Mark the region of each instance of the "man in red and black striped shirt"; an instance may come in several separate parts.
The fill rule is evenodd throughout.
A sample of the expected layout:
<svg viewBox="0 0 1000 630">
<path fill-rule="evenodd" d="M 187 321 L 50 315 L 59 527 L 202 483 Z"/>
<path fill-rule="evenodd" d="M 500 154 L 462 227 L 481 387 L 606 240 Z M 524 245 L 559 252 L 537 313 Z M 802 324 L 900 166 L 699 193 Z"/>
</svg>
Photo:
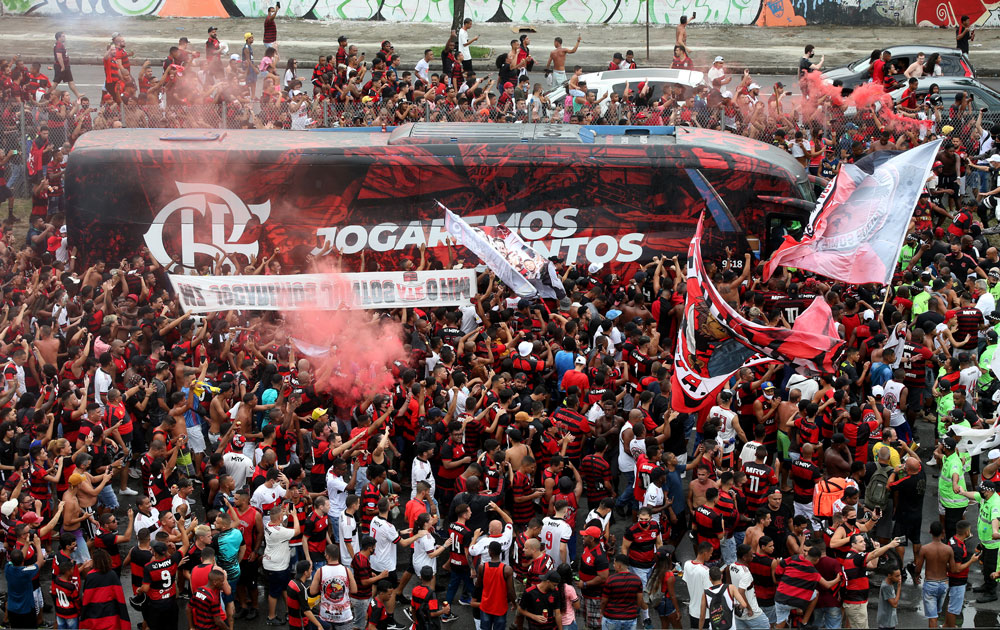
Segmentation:
<svg viewBox="0 0 1000 630">
<path fill-rule="evenodd" d="M 815 566 L 822 558 L 822 549 L 817 546 L 811 546 L 807 553 L 786 558 L 779 563 L 776 571 L 778 582 L 775 597 L 776 628 L 784 628 L 788 626 L 789 617 L 793 611 L 802 611 L 801 625 L 807 624 L 817 603 L 817 592 L 820 586 L 831 589 L 842 579 L 842 573 L 832 580 L 826 580 L 820 575 Z"/>
<path fill-rule="evenodd" d="M 778 480 L 773 468 L 765 463 L 768 454 L 766 446 L 758 446 L 755 455 L 755 461 L 744 465 L 744 471 L 747 476 L 743 489 L 746 497 L 748 511 L 754 512 L 765 504 L 772 487 L 777 484 Z"/>
<path fill-rule="evenodd" d="M 653 518 L 653 514 L 648 506 L 644 506 L 639 510 L 637 522 L 625 531 L 622 546 L 622 552 L 626 555 L 629 570 L 640 578 L 642 590 L 646 589 L 656 558 L 656 549 L 663 544 L 658 523 Z M 643 620 L 648 619 L 648 611 L 643 609 Z M 608 594 L 606 582 L 604 597 Z"/>
<path fill-rule="evenodd" d="M 207 584 L 197 589 L 191 596 L 188 606 L 188 622 L 190 630 L 228 630 L 225 612 L 221 597 L 221 590 L 225 580 L 225 574 L 220 570 L 214 569 L 209 572 Z"/>
<path fill-rule="evenodd" d="M 310 626 L 321 627 L 319 622 L 310 608 L 308 601 L 308 588 L 306 584 L 310 581 L 311 573 L 311 563 L 307 560 L 301 560 L 296 563 L 294 577 L 288 584 L 285 590 L 285 601 L 287 609 L 287 621 L 290 629 L 294 630 L 306 628 Z"/>
<path fill-rule="evenodd" d="M 516 536 L 511 551 L 511 564 L 515 578 L 515 589 L 518 594 L 523 593 L 524 584 L 527 578 L 529 566 L 532 559 L 526 554 L 526 548 L 528 541 L 534 539 L 540 544 L 540 534 L 543 524 L 540 518 L 535 517 L 530 520 L 526 529 Z"/>
<path fill-rule="evenodd" d="M 640 578 L 630 571 L 629 566 L 631 561 L 625 554 L 618 554 L 615 559 L 615 572 L 609 576 L 604 585 L 602 593 L 601 610 L 603 617 L 609 620 L 628 621 L 638 619 L 640 609 L 647 619 L 648 612 L 643 598 L 644 586 Z"/>
<path fill-rule="evenodd" d="M 793 485 L 793 498 L 794 514 L 803 516 L 811 520 L 813 519 L 813 490 L 818 480 L 822 478 L 821 472 L 813 461 L 814 447 L 812 443 L 804 443 L 801 447 L 800 459 L 792 461 L 790 475 Z"/>
<path fill-rule="evenodd" d="M 378 513 L 378 503 L 381 496 L 381 485 L 385 481 L 386 471 L 382 465 L 376 464 L 371 464 L 367 469 L 369 482 L 362 491 L 361 496 L 361 510 L 360 533 L 364 535 L 369 533 L 371 521 Z"/>
<path fill-rule="evenodd" d="M 551 419 L 558 426 L 569 433 L 572 437 L 566 448 L 565 456 L 570 462 L 579 463 L 581 456 L 584 442 L 591 433 L 591 426 L 589 420 L 579 412 L 579 396 L 572 394 L 566 397 L 564 406 L 560 407 L 552 414 Z"/>
<path fill-rule="evenodd" d="M 117 529 L 118 525 L 116 517 L 113 513 L 102 514 L 99 520 L 100 528 L 94 539 L 94 547 L 106 550 L 111 558 L 112 568 L 120 577 L 122 570 L 122 560 L 119 545 L 131 541 L 134 519 L 134 511 L 130 508 L 128 512 L 128 520 L 126 530 L 123 535 L 117 535 Z"/>
<path fill-rule="evenodd" d="M 871 553 L 866 553 L 867 547 L 865 537 L 860 534 L 853 534 L 850 538 L 850 546 L 851 550 L 842 561 L 844 568 L 845 583 L 843 591 L 843 602 L 845 614 L 853 627 L 863 628 L 868 627 L 868 608 L 869 586 L 868 569 L 873 569 L 877 567 L 879 557 L 889 550 L 899 546 L 898 542 L 894 539 L 887 544 L 880 547 Z"/>
<path fill-rule="evenodd" d="M 721 559 L 721 542 L 725 534 L 725 525 L 722 512 L 717 507 L 717 503 L 720 493 L 718 488 L 709 488 L 705 493 L 706 502 L 694 510 L 694 521 L 696 536 L 696 545 L 705 542 L 711 545 L 713 550 L 711 560 L 716 561 Z"/>
<path fill-rule="evenodd" d="M 513 503 L 512 518 L 516 529 L 525 526 L 535 515 L 535 505 L 534 500 L 544 495 L 544 490 L 535 488 L 533 480 L 536 466 L 535 458 L 526 455 L 521 461 L 521 468 L 513 474 L 512 483 Z"/>
<path fill-rule="evenodd" d="M 599 436 L 594 444 L 594 452 L 584 457 L 581 464 L 580 473 L 583 479 L 585 495 L 590 509 L 595 509 L 602 499 L 615 496 L 614 490 L 615 483 L 611 475 L 611 468 L 606 458 L 607 442 L 605 438 Z"/>
</svg>

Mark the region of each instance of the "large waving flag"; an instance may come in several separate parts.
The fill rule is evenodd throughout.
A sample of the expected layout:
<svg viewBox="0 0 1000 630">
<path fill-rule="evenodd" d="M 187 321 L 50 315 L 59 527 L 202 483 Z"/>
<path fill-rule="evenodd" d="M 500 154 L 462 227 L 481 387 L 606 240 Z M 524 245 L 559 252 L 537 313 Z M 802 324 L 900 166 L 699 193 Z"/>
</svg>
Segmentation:
<svg viewBox="0 0 1000 630">
<path fill-rule="evenodd" d="M 521 239 L 519 235 L 503 225 L 487 227 L 473 227 L 438 201 L 439 206 L 445 211 L 445 224 L 447 232 L 460 244 L 472 251 L 509 287 L 520 296 L 560 299 L 566 295 L 565 290 L 552 262 L 546 259 Z"/>
<path fill-rule="evenodd" d="M 807 235 L 797 242 L 789 236 L 764 265 L 764 279 L 769 278 L 780 265 L 809 270 L 830 278 L 853 284 L 876 283 L 889 284 L 899 257 L 911 216 L 934 162 L 941 144 L 939 139 L 896 155 L 867 171 L 857 165 L 845 164 L 821 196 L 813 213 Z"/>
<path fill-rule="evenodd" d="M 805 318 L 803 324 L 791 329 L 761 325 L 744 319 L 735 308 L 724 300 L 707 276 L 701 256 L 701 239 L 704 220 L 704 215 L 699 221 L 694 239 L 690 243 L 687 262 L 687 293 L 674 361 L 673 391 L 680 393 L 671 403 L 679 411 L 694 412 L 715 401 L 714 395 L 743 367 L 754 367 L 775 362 L 792 364 L 802 373 L 833 373 L 835 361 L 846 343 L 837 336 L 830 308 L 822 298 L 817 298 L 799 318 Z"/>
</svg>

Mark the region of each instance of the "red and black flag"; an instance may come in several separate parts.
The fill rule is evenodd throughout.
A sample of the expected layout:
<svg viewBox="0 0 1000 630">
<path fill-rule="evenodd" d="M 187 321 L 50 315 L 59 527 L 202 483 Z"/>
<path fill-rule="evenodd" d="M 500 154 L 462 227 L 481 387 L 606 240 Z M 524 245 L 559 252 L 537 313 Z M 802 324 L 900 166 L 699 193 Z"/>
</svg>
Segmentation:
<svg viewBox="0 0 1000 630">
<path fill-rule="evenodd" d="M 131 623 L 123 589 L 119 578 L 115 572 L 111 571 L 106 573 L 90 572 L 84 577 L 82 589 L 83 603 L 80 615 L 79 628 L 86 630 L 130 630 Z"/>
</svg>

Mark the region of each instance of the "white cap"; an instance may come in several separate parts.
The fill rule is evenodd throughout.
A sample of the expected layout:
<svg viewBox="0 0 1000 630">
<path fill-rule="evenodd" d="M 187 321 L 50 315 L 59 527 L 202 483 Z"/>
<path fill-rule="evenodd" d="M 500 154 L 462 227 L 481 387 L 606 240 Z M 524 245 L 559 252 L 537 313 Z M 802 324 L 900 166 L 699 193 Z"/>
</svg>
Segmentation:
<svg viewBox="0 0 1000 630">
<path fill-rule="evenodd" d="M 586 359 L 582 356 L 577 356 L 575 360 L 575 365 L 586 365 Z M 1000 451 L 997 452 L 1000 453 Z"/>
<path fill-rule="evenodd" d="M 8 517 L 15 511 L 18 506 L 18 499 L 10 499 L 2 504 L 0 507 L 0 511 L 4 516 Z"/>
<path fill-rule="evenodd" d="M 748 90 L 760 89 L 760 86 L 756 83 L 751 83 L 748 88 Z"/>
<path fill-rule="evenodd" d="M 877 385 L 872 388 L 872 395 L 875 396 L 882 396 L 884 393 L 884 389 L 881 385 Z"/>
<path fill-rule="evenodd" d="M 992 154 L 986 161 L 992 163 L 1000 162 L 1000 155 L 996 154 Z"/>
<path fill-rule="evenodd" d="M 519 355 L 523 357 L 527 357 L 531 352 L 533 348 L 533 343 L 528 341 L 523 341 L 518 344 L 517 348 Z"/>
<path fill-rule="evenodd" d="M 726 90 L 721 92 L 721 97 L 724 98 L 732 98 L 732 96 L 733 96 L 731 91 Z"/>
<path fill-rule="evenodd" d="M 993 448 L 995 449 L 990 450 L 987 455 L 989 459 L 990 460 L 994 460 L 1000 458 L 1000 449 Z"/>
<path fill-rule="evenodd" d="M 591 263 L 588 268 L 588 272 L 591 274 L 595 274 L 601 271 L 603 267 L 603 265 L 599 263 Z"/>
<path fill-rule="evenodd" d="M 716 56 L 713 63 L 724 62 L 724 57 L 720 55 L 721 56 Z"/>
<path fill-rule="evenodd" d="M 233 61 L 241 61 L 241 59 L 240 55 L 236 54 L 232 54 L 230 57 L 230 60 Z"/>
<path fill-rule="evenodd" d="M 871 309 L 866 309 L 863 314 L 862 319 L 864 321 L 875 319 L 875 312 Z"/>
</svg>

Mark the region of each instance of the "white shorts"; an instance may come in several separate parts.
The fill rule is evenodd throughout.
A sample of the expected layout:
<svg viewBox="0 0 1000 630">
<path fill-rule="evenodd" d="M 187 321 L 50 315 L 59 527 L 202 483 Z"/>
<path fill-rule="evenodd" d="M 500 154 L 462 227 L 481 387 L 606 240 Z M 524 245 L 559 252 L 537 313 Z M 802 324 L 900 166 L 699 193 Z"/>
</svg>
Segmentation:
<svg viewBox="0 0 1000 630">
<path fill-rule="evenodd" d="M 187 436 L 187 446 L 191 453 L 204 453 L 206 450 L 206 444 L 203 431 L 199 425 L 194 427 L 188 427 Z"/>
<path fill-rule="evenodd" d="M 553 75 L 553 82 L 555 86 L 560 86 L 567 81 L 567 76 L 565 71 L 553 70 L 552 77 Z"/>
</svg>

